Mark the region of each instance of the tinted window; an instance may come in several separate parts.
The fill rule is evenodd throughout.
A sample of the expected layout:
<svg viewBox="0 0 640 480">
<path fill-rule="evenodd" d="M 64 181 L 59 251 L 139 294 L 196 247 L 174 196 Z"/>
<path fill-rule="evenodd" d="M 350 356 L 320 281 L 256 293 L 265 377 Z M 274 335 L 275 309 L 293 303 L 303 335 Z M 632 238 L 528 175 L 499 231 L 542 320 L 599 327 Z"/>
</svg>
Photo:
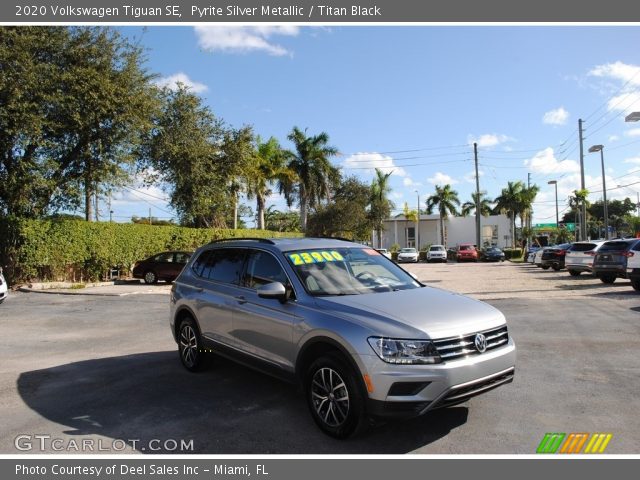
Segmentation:
<svg viewBox="0 0 640 480">
<path fill-rule="evenodd" d="M 609 241 L 602 245 L 598 252 L 613 251 L 625 251 L 630 247 L 631 243 L 626 241 Z"/>
<path fill-rule="evenodd" d="M 190 255 L 182 252 L 177 252 L 175 255 L 175 262 L 178 263 L 185 264 L 189 261 Z"/>
<path fill-rule="evenodd" d="M 203 268 L 202 276 L 211 280 L 225 283 L 238 284 L 241 271 L 244 263 L 245 253 L 244 249 L 225 248 L 223 249 L 212 250 L 212 252 Z"/>
<path fill-rule="evenodd" d="M 639 242 L 635 243 L 635 244 L 633 248 L 634 251 L 640 251 L 640 242 Z"/>
<path fill-rule="evenodd" d="M 458 248 L 462 251 L 470 250 L 474 250 L 474 247 L 472 246 L 467 245 L 463 245 Z"/>
<path fill-rule="evenodd" d="M 432 246 L 431 248 L 430 246 L 430 251 L 444 251 L 444 247 L 440 246 Z"/>
<path fill-rule="evenodd" d="M 255 289 L 272 282 L 279 282 L 286 286 L 289 284 L 288 279 L 282 267 L 273 255 L 267 252 L 259 251 L 253 251 L 248 254 L 247 265 L 243 280 L 243 285 Z"/>
<path fill-rule="evenodd" d="M 591 243 L 574 243 L 570 249 L 571 251 L 582 252 L 590 251 L 594 249 L 598 245 Z"/>
<path fill-rule="evenodd" d="M 169 252 L 165 253 L 163 253 L 158 255 L 153 258 L 153 261 L 158 262 L 173 262 L 173 253 Z"/>
<path fill-rule="evenodd" d="M 203 251 L 193 263 L 191 267 L 196 274 L 203 277 L 203 269 L 212 251 Z"/>
</svg>

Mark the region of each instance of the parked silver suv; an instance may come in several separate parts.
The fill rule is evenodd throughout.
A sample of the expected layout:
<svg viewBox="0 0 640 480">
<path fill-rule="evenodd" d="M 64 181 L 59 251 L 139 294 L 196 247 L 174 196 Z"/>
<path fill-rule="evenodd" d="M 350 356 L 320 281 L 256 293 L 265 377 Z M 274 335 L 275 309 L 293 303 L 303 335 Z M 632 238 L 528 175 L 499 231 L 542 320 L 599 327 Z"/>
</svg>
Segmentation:
<svg viewBox="0 0 640 480">
<path fill-rule="evenodd" d="M 424 285 L 375 250 L 362 245 L 339 240 L 306 238 L 302 239 L 243 239 L 215 242 L 198 249 L 173 285 L 171 293 L 170 323 L 182 363 L 190 372 L 202 369 L 211 357 L 210 351 L 301 384 L 314 420 L 325 433 L 341 439 L 353 434 L 366 424 L 368 417 L 413 417 L 435 408 L 453 405 L 512 381 L 515 367 L 515 346 L 502 313 L 488 305 L 463 296 Z"/>
</svg>

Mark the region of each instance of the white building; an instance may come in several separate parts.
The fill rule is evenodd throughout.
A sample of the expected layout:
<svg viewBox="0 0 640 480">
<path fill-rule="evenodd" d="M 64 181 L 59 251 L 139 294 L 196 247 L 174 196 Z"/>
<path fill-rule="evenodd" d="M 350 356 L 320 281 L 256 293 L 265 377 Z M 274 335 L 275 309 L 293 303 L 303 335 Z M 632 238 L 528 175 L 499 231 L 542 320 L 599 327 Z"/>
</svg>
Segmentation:
<svg viewBox="0 0 640 480">
<path fill-rule="evenodd" d="M 417 222 L 406 220 L 405 216 L 401 214 L 395 217 L 385 220 L 381 241 L 382 246 L 377 245 L 377 236 L 374 231 L 372 239 L 375 248 L 387 248 L 396 243 L 403 247 L 416 247 L 416 230 Z M 481 217 L 481 246 L 495 245 L 501 248 L 511 247 L 512 243 L 509 218 L 505 215 L 492 215 L 487 217 Z M 476 243 L 475 216 L 466 217 L 449 217 L 444 220 L 445 242 L 445 247 L 452 247 L 461 243 Z M 422 214 L 420 218 L 418 235 L 420 246 L 441 243 L 439 216 Z"/>
</svg>

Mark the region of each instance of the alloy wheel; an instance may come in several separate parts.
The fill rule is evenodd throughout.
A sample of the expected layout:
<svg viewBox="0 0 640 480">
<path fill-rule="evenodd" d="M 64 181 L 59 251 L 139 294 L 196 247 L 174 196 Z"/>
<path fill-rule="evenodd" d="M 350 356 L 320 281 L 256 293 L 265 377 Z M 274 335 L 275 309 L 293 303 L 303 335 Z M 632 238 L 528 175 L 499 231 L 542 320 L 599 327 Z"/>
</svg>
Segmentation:
<svg viewBox="0 0 640 480">
<path fill-rule="evenodd" d="M 317 370 L 312 378 L 311 393 L 314 408 L 317 415 L 325 424 L 331 427 L 337 427 L 343 424 L 348 417 L 350 404 L 349 399 L 349 393 L 345 383 L 341 376 L 335 370 L 325 367 Z"/>
<path fill-rule="evenodd" d="M 181 328 L 180 342 L 182 361 L 189 367 L 193 367 L 196 362 L 198 350 L 198 343 L 196 333 L 191 325 L 186 325 Z"/>
</svg>

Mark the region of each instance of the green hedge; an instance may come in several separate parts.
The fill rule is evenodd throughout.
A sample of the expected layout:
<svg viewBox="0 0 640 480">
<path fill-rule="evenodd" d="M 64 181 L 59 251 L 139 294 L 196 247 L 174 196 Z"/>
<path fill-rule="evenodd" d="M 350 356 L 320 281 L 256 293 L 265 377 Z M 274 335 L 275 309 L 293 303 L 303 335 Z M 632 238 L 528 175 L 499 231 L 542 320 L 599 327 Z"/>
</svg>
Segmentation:
<svg viewBox="0 0 640 480">
<path fill-rule="evenodd" d="M 101 279 L 114 265 L 127 272 L 136 261 L 165 250 L 192 250 L 213 240 L 224 238 L 236 238 L 301 237 L 301 233 L 284 233 L 260 230 L 200 229 L 171 226 L 158 226 L 138 224 L 125 224 L 102 222 L 89 222 L 74 220 L 18 220 L 0 219 L 0 259 L 13 283 L 28 280 L 66 280 L 79 281 Z"/>
<path fill-rule="evenodd" d="M 506 248 L 503 250 L 505 254 L 505 259 L 509 260 L 510 259 L 517 259 L 521 258 L 523 254 L 523 250 L 520 248 Z"/>
</svg>

